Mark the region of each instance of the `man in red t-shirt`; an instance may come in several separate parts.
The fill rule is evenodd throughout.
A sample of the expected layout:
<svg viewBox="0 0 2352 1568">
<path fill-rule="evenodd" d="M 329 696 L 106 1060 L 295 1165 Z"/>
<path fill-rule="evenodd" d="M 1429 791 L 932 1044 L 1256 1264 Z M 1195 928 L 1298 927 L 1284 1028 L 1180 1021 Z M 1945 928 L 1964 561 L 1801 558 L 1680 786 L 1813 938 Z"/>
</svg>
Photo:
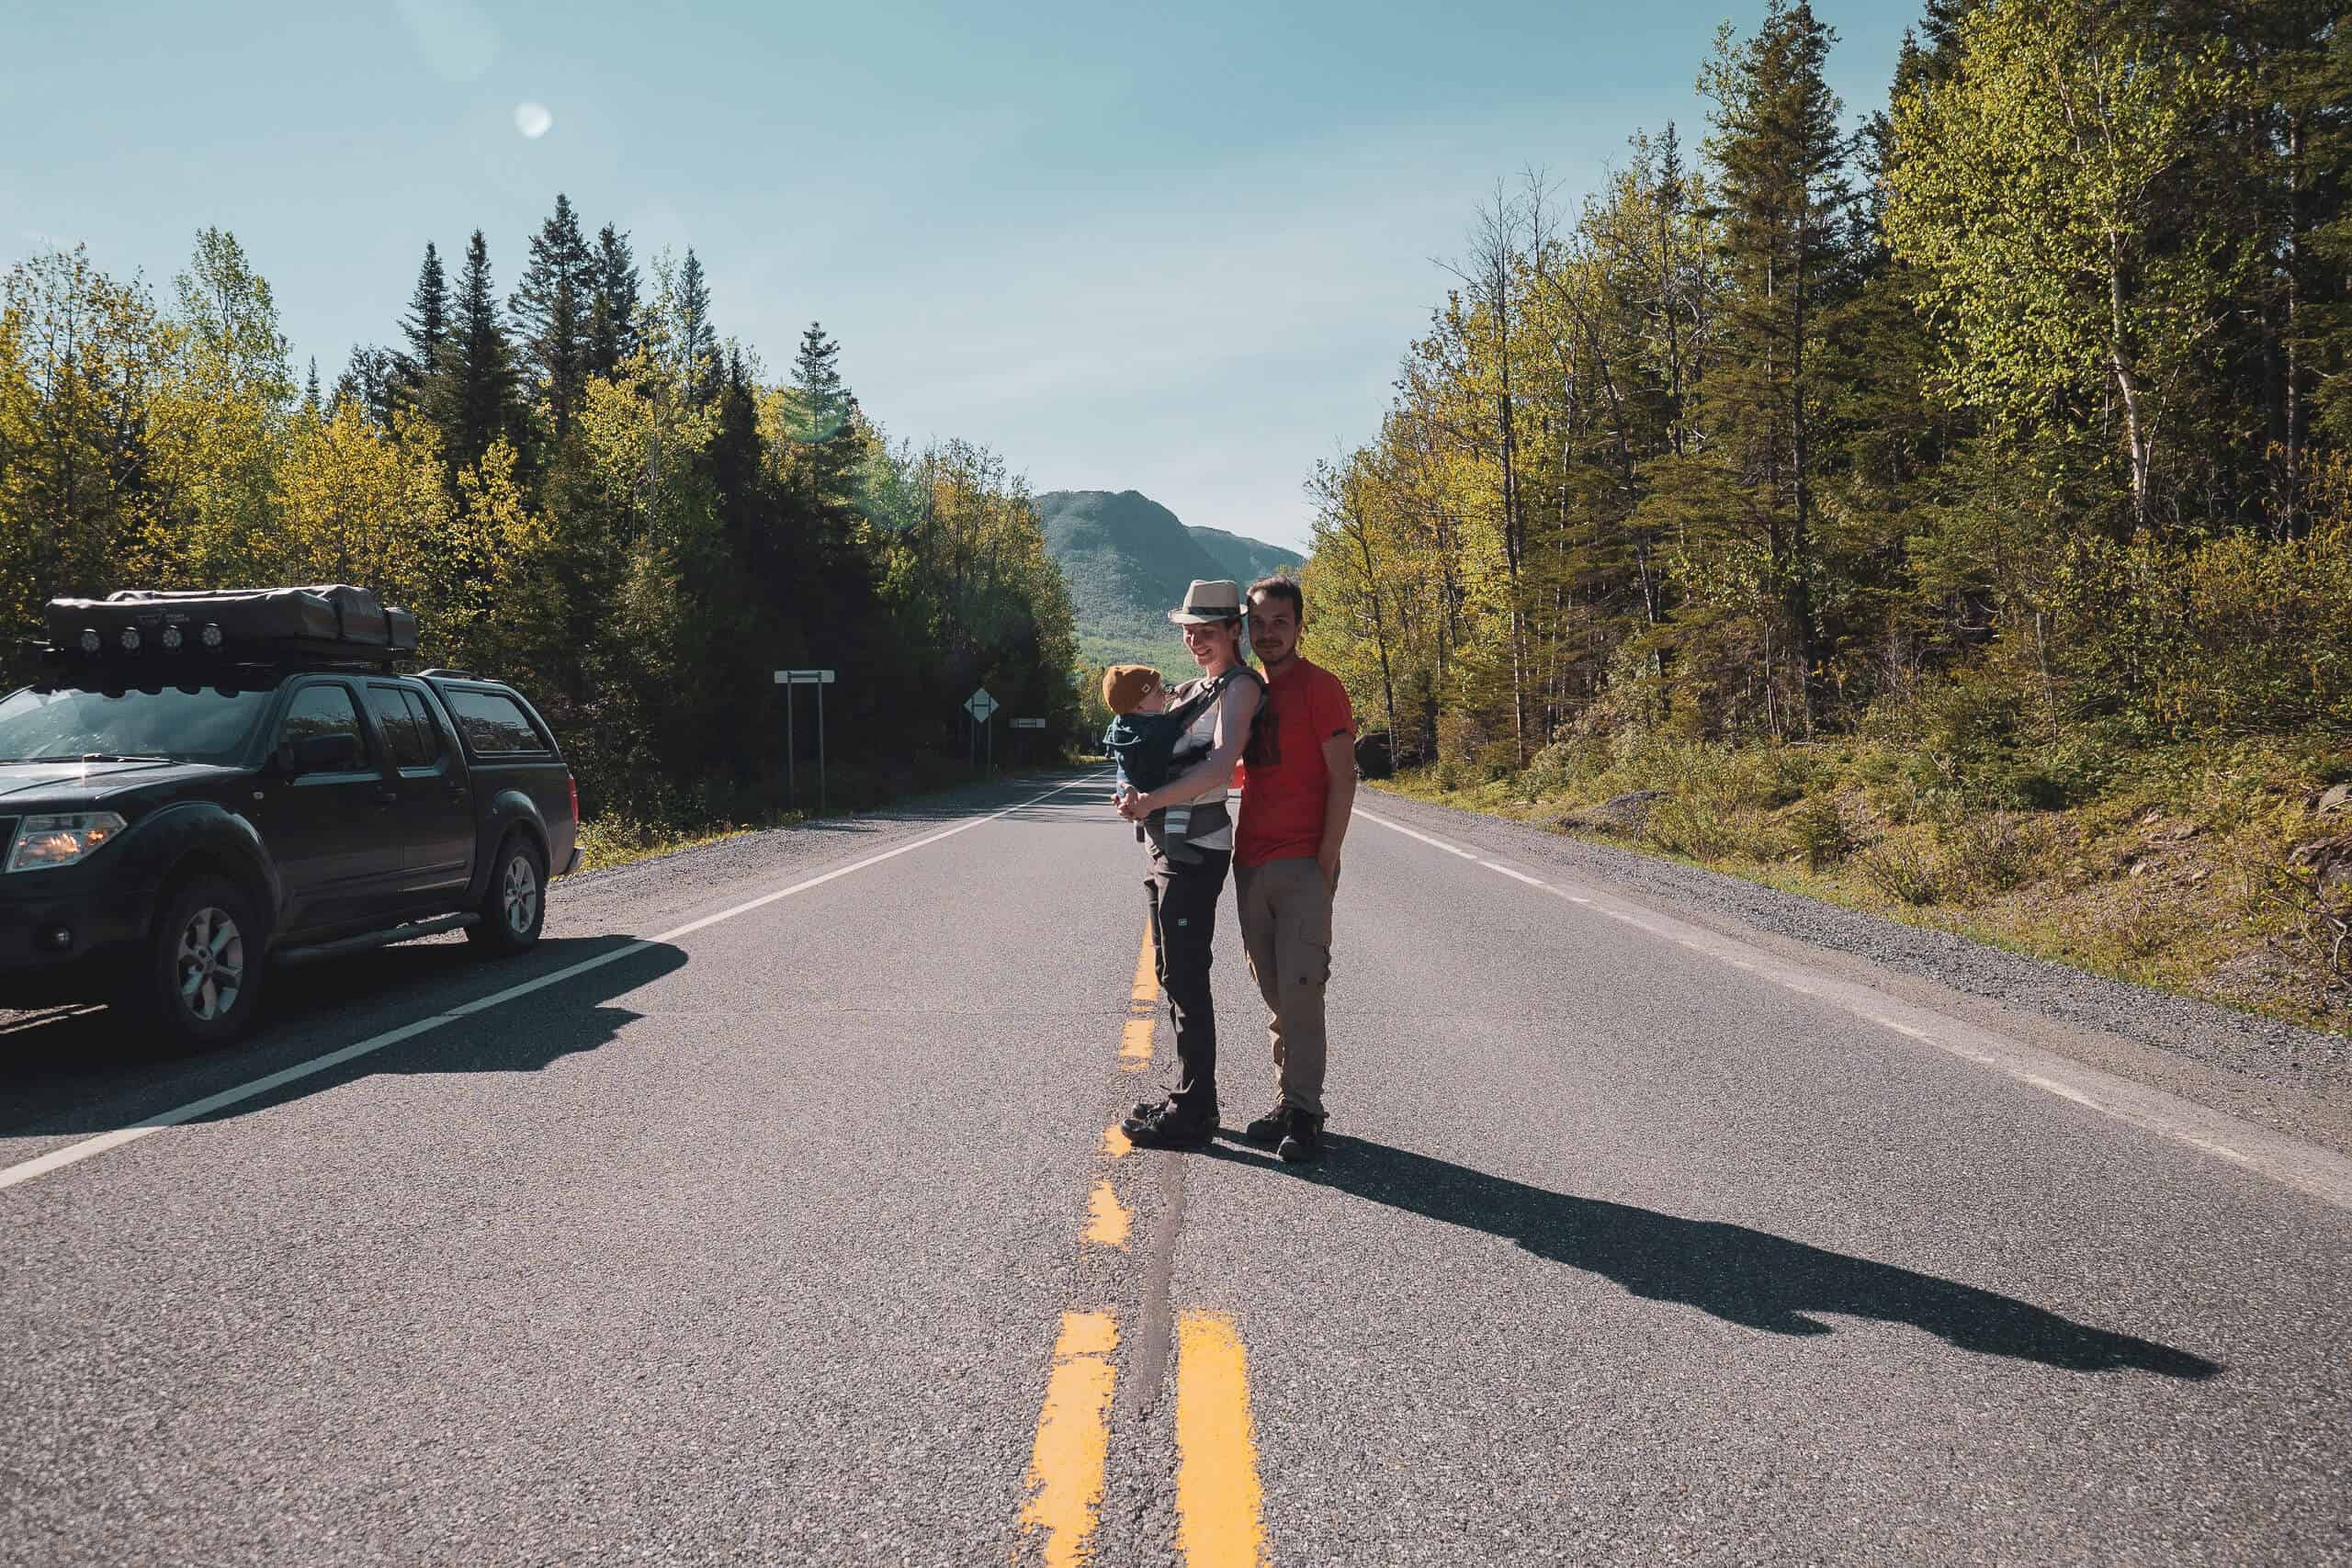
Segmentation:
<svg viewBox="0 0 2352 1568">
<path fill-rule="evenodd" d="M 1262 578 L 1249 590 L 1249 635 L 1268 684 L 1234 784 L 1241 795 L 1233 860 L 1241 931 L 1249 964 L 1270 1010 L 1269 1027 L 1280 1097 L 1272 1111 L 1249 1124 L 1244 1136 L 1273 1146 L 1283 1162 L 1295 1163 L 1321 1157 L 1326 1059 L 1325 988 L 1329 978 L 1333 901 L 1356 781 L 1353 713 L 1346 690 L 1336 676 L 1297 655 L 1305 617 L 1301 587 L 1294 578 Z"/>
</svg>

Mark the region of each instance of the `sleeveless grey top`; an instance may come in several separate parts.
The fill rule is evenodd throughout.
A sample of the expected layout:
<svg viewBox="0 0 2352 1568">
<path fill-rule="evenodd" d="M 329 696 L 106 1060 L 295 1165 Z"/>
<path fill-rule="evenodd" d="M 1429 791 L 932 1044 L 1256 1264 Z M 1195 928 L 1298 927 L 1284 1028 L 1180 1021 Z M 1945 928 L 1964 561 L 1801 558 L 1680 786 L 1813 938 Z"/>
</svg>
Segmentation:
<svg viewBox="0 0 2352 1568">
<path fill-rule="evenodd" d="M 1170 777 L 1179 777 L 1197 765 L 1215 750 L 1219 720 L 1251 682 L 1238 678 L 1228 683 L 1222 697 L 1201 713 L 1179 740 L 1170 757 Z M 1234 841 L 1230 819 L 1212 832 L 1191 838 L 1187 840 L 1200 849 L 1230 850 Z M 1226 806 L 1231 795 L 1229 784 L 1221 784 L 1186 802 L 1193 807 Z M 1171 704 L 1215 677 L 1203 676 L 1177 686 L 1171 694 Z"/>
</svg>

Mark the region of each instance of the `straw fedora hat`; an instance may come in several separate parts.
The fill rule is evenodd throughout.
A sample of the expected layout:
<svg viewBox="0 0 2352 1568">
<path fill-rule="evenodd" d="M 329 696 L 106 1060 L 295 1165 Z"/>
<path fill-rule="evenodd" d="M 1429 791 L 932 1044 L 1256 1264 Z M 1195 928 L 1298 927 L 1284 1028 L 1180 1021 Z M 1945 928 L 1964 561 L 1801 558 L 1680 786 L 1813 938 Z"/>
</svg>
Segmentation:
<svg viewBox="0 0 2352 1568">
<path fill-rule="evenodd" d="M 1239 619 L 1242 615 L 1240 589 L 1234 580 L 1192 580 L 1182 607 L 1169 613 L 1170 621 L 1181 625 L 1192 625 Z"/>
</svg>

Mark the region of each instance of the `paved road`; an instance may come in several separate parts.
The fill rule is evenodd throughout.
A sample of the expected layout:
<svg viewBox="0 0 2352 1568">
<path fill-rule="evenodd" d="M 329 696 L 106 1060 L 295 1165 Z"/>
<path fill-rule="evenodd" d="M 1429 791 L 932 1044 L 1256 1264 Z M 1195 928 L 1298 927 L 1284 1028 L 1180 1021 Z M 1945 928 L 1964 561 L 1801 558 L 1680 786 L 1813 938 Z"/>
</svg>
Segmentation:
<svg viewBox="0 0 2352 1568">
<path fill-rule="evenodd" d="M 277 994 L 266 1036 L 234 1055 L 159 1066 L 128 1055 L 100 1013 L 8 1026 L 0 1053 L 0 1561 L 18 1563 L 1182 1562 L 2352 1562 L 2352 1163 L 2063 1060 L 1830 966 L 1702 926 L 1387 799 L 1350 840 L 1333 1004 L 1332 1158 L 1303 1174 L 1234 1143 L 1194 1156 L 1125 1150 L 1106 1130 L 1168 1060 L 1137 987 L 1139 850 L 1088 784 L 1041 799 L 1046 784 L 992 800 L 750 840 L 561 887 L 541 951 L 497 967 L 435 942 L 309 972 Z M 1229 1122 L 1256 1112 L 1269 1078 L 1231 925 L 1219 944 Z M 367 1052 L 128 1139 L 108 1134 L 357 1045 Z"/>
</svg>

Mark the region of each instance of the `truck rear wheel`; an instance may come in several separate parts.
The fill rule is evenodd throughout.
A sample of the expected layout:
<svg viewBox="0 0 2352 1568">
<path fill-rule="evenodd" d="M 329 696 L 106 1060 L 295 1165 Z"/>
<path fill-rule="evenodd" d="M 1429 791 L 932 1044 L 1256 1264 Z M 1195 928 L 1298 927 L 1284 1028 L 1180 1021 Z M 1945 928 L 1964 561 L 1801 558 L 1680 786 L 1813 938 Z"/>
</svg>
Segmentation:
<svg viewBox="0 0 2352 1568">
<path fill-rule="evenodd" d="M 245 895 L 226 879 L 199 875 L 184 884 L 167 899 L 151 932 L 144 961 L 115 1002 L 153 1031 L 152 1044 L 166 1052 L 204 1051 L 231 1043 L 249 1030 L 257 1010 L 263 970 L 263 929 Z"/>
<path fill-rule="evenodd" d="M 544 923 L 547 869 L 544 855 L 527 836 L 518 833 L 504 840 L 493 863 L 483 899 L 476 910 L 481 919 L 466 929 L 469 940 L 482 953 L 495 955 L 518 953 L 535 946 Z"/>
</svg>

